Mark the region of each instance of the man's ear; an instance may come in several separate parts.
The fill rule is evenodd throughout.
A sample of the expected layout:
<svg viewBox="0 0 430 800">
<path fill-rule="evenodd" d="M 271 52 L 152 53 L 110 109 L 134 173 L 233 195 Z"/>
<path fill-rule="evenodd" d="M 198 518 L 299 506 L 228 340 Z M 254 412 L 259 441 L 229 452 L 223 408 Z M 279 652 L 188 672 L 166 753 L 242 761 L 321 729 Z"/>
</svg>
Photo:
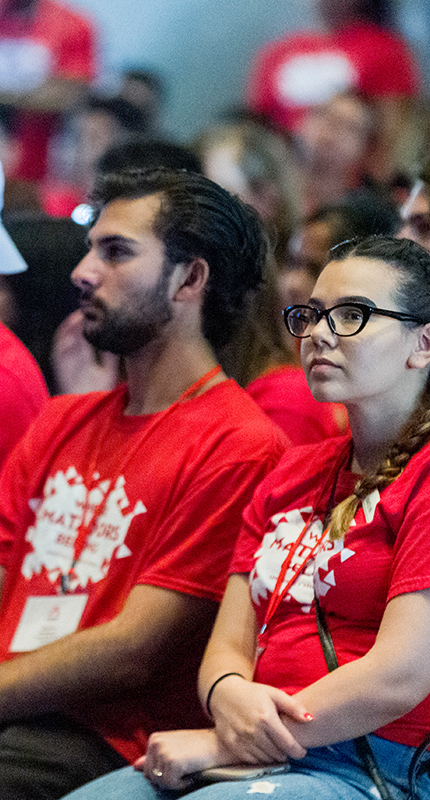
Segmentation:
<svg viewBox="0 0 430 800">
<path fill-rule="evenodd" d="M 209 277 L 209 266 L 206 260 L 200 257 L 197 257 L 185 265 L 181 265 L 181 272 L 178 278 L 175 290 L 174 289 L 173 299 L 182 302 L 193 300 L 197 297 L 202 297 L 205 291 Z"/>
<path fill-rule="evenodd" d="M 422 369 L 428 367 L 430 364 L 430 322 L 420 327 L 417 333 L 417 340 L 415 348 L 411 353 L 408 359 L 408 367 Z"/>
</svg>

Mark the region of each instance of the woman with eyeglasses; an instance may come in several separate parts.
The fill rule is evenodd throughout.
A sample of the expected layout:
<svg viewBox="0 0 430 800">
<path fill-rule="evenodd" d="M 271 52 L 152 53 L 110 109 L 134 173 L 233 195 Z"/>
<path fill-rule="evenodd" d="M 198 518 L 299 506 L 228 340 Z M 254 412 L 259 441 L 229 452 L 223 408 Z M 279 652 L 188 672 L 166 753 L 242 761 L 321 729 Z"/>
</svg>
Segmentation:
<svg viewBox="0 0 430 800">
<path fill-rule="evenodd" d="M 313 394 L 319 401 L 344 403 L 348 410 L 352 436 L 291 450 L 260 486 L 244 515 L 244 524 L 232 565 L 229 583 L 200 672 L 200 695 L 214 724 L 204 731 L 177 731 L 152 735 L 147 753 L 136 766 L 104 777 L 72 794 L 69 799 L 168 800 L 176 790 L 193 800 L 246 800 L 249 794 L 268 794 L 279 800 L 389 800 L 430 797 L 430 755 L 427 751 L 430 710 L 430 254 L 410 240 L 375 238 L 358 243 L 347 241 L 333 250 L 307 305 L 285 309 L 284 316 L 289 332 L 302 339 L 302 362 Z M 188 775 L 204 769 L 237 764 L 252 766 L 269 765 L 268 774 L 240 781 L 234 772 L 228 781 L 196 789 Z"/>
</svg>

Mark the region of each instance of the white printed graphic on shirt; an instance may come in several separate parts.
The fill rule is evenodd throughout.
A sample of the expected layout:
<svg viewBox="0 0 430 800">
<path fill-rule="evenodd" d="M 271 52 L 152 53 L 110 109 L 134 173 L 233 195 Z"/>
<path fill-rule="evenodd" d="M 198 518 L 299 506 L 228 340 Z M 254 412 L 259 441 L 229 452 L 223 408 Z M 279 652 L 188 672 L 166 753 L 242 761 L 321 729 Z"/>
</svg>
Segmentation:
<svg viewBox="0 0 430 800">
<path fill-rule="evenodd" d="M 29 38 L 15 39 L 2 38 L 0 42 L 0 91 L 13 92 L 27 92 L 40 86 L 49 78 L 53 68 L 53 58 L 48 48 L 40 42 L 33 41 Z"/>
<path fill-rule="evenodd" d="M 377 506 L 380 501 L 380 494 L 377 488 L 362 499 L 362 507 L 365 517 L 367 523 L 372 522 L 375 512 Z"/>
<path fill-rule="evenodd" d="M 317 597 L 325 596 L 331 587 L 336 585 L 335 570 L 337 565 L 343 563 L 351 557 L 355 555 L 356 552 L 344 546 L 343 540 L 330 541 L 326 540 L 319 551 L 315 559 L 314 591 Z M 339 554 L 338 558 L 332 560 L 333 556 Z"/>
<path fill-rule="evenodd" d="M 311 53 L 295 56 L 281 66 L 276 77 L 276 87 L 280 98 L 297 105 L 314 105 L 328 101 L 336 94 L 357 85 L 358 75 L 352 63 L 345 54 L 339 51 L 329 51 L 315 54 Z"/>
<path fill-rule="evenodd" d="M 90 579 L 94 584 L 106 576 L 113 557 L 122 558 L 129 556 L 131 552 L 124 542 L 130 525 L 135 516 L 147 512 L 144 504 L 139 500 L 132 510 L 124 488 L 126 482 L 123 476 L 118 477 L 114 486 L 110 489 L 110 481 L 100 481 L 98 472 L 93 477 L 95 482 L 87 500 L 87 491 L 82 478 L 72 466 L 65 472 L 59 471 L 46 481 L 43 500 L 30 500 L 29 504 L 36 516 L 35 524 L 27 530 L 26 540 L 32 544 L 33 551 L 24 558 L 21 572 L 28 581 L 45 567 L 50 581 L 54 583 L 61 574 L 67 574 L 73 564 L 75 543 L 81 522 L 91 527 L 91 520 L 98 506 L 102 505 L 82 552 L 74 569 L 75 577 L 71 579 L 70 588 L 85 587 Z"/>
<path fill-rule="evenodd" d="M 274 515 L 271 520 L 275 527 L 273 531 L 265 534 L 261 546 L 255 555 L 256 559 L 255 565 L 250 577 L 251 595 L 254 602 L 260 604 L 260 598 L 267 599 L 268 592 L 273 592 L 283 563 L 288 556 L 292 546 L 311 517 L 313 510 L 310 506 Z M 314 596 L 313 579 L 315 560 L 313 556 L 308 561 L 288 591 L 284 600 L 290 601 L 292 596 L 301 606 L 301 610 L 305 613 L 309 613 Z M 303 565 L 322 533 L 322 520 L 316 519 L 312 523 L 300 542 L 297 546 L 281 587 L 280 592 L 292 577 L 295 571 Z"/>
</svg>

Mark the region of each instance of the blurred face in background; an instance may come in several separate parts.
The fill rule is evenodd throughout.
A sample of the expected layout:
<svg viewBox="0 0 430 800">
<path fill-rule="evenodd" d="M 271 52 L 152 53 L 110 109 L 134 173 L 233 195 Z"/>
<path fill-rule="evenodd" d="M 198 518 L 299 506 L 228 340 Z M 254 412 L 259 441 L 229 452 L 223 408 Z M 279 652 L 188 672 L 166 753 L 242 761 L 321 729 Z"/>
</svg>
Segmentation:
<svg viewBox="0 0 430 800">
<path fill-rule="evenodd" d="M 289 245 L 289 254 L 295 265 L 305 268 L 311 271 L 315 274 L 315 279 L 326 264 L 329 250 L 332 245 L 333 232 L 329 220 L 316 220 L 305 224 L 292 236 Z"/>
<path fill-rule="evenodd" d="M 88 110 L 79 115 L 76 122 L 77 138 L 78 140 L 77 145 L 79 153 L 79 158 L 86 168 L 93 168 L 98 159 L 111 147 L 119 141 L 121 136 L 121 126 L 112 114 L 101 110 Z"/>
<path fill-rule="evenodd" d="M 409 197 L 401 209 L 402 226 L 397 237 L 411 239 L 423 247 L 430 253 L 430 192 L 428 187 L 421 181 L 417 181 L 411 192 Z"/>
<path fill-rule="evenodd" d="M 300 131 L 299 138 L 307 166 L 326 172 L 332 170 L 337 173 L 355 174 L 363 170 L 369 144 L 372 122 L 370 109 L 357 97 L 339 95 L 328 102 L 310 111 L 305 118 Z"/>
<path fill-rule="evenodd" d="M 282 202 L 279 192 L 274 182 L 266 178 L 251 181 L 246 173 L 242 163 L 243 159 L 243 147 L 239 139 L 235 141 L 233 136 L 230 141 L 221 142 L 208 148 L 202 159 L 204 174 L 230 192 L 237 195 L 245 202 L 255 208 L 265 222 L 270 222 L 276 215 Z"/>
<path fill-rule="evenodd" d="M 292 265 L 278 271 L 277 280 L 278 293 L 280 298 L 280 308 L 282 309 L 292 305 L 301 304 L 307 304 L 315 283 L 315 276 L 305 268 Z"/>
<path fill-rule="evenodd" d="M 303 224 L 291 237 L 288 247 L 287 265 L 284 270 L 280 271 L 278 278 L 279 291 L 282 301 L 282 307 L 284 308 L 290 305 L 307 303 L 319 274 L 327 262 L 329 250 L 332 245 L 333 233 L 329 220 L 317 220 Z"/>
</svg>

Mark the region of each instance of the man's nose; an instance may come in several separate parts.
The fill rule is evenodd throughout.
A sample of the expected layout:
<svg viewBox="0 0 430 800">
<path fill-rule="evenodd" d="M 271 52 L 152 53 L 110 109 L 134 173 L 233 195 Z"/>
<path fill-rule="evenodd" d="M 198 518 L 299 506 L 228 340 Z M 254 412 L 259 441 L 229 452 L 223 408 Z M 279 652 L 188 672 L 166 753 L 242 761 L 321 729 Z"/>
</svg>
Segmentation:
<svg viewBox="0 0 430 800">
<path fill-rule="evenodd" d="M 96 288 L 100 281 L 100 270 L 98 265 L 96 256 L 90 251 L 77 265 L 71 274 L 71 280 L 75 286 L 81 289 L 91 287 Z"/>
</svg>

